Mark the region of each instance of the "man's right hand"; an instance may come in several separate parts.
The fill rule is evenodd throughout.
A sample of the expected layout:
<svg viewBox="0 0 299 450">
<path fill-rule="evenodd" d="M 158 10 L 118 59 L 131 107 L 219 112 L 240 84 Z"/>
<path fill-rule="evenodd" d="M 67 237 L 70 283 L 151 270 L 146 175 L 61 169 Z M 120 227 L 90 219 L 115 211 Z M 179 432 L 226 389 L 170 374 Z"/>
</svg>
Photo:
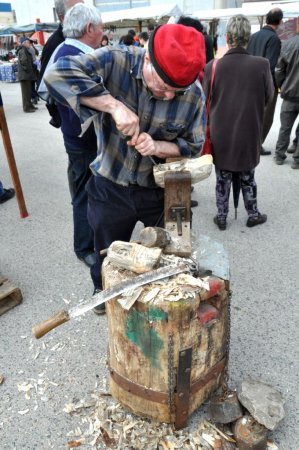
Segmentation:
<svg viewBox="0 0 299 450">
<path fill-rule="evenodd" d="M 129 139 L 128 144 L 133 146 L 136 144 L 139 134 L 139 119 L 137 115 L 133 112 L 125 105 L 121 102 L 117 101 L 116 107 L 111 114 L 116 124 L 117 129 L 125 136 L 130 136 L 130 141 Z"/>
<path fill-rule="evenodd" d="M 81 104 L 99 111 L 107 112 L 111 115 L 116 124 L 117 129 L 125 136 L 131 137 L 127 144 L 133 146 L 136 144 L 138 136 L 140 131 L 139 124 L 139 120 L 138 116 L 125 105 L 121 102 L 117 100 L 109 94 L 95 97 L 87 97 L 81 96 L 80 99 Z"/>
</svg>

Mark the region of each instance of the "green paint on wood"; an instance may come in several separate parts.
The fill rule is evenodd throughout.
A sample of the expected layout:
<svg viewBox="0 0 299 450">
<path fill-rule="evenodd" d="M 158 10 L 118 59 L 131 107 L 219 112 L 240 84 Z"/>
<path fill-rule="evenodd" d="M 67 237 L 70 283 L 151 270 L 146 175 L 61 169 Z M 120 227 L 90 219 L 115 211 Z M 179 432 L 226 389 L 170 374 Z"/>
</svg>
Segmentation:
<svg viewBox="0 0 299 450">
<path fill-rule="evenodd" d="M 158 357 L 160 352 L 164 345 L 162 340 L 155 329 L 151 327 L 151 322 L 158 321 L 163 321 L 167 320 L 167 313 L 156 308 L 150 308 L 148 313 L 140 312 L 134 308 L 129 313 L 126 323 L 126 335 L 128 339 L 140 348 L 143 353 L 150 361 L 152 366 L 156 368 L 161 368 Z"/>
<path fill-rule="evenodd" d="M 148 320 L 157 321 L 166 321 L 168 317 L 168 314 L 164 311 L 157 308 L 149 308 L 148 313 Z"/>
</svg>

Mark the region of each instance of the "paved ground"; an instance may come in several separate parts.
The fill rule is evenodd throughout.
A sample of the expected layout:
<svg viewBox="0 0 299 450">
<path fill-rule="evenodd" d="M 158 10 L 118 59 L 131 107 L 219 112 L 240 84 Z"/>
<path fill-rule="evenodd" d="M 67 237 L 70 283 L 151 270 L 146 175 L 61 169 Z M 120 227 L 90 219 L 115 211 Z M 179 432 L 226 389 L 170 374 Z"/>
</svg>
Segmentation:
<svg viewBox="0 0 299 450">
<path fill-rule="evenodd" d="M 35 114 L 23 114 L 21 106 L 21 96 L 19 84 L 0 84 L 9 128 L 29 213 L 28 219 L 20 220 L 16 200 L 12 200 L 0 206 L 0 271 L 16 283 L 21 288 L 24 298 L 23 304 L 0 317 L 0 372 L 6 379 L 0 387 L 0 448 L 9 450 L 66 449 L 67 433 L 76 426 L 76 419 L 63 412 L 64 405 L 74 398 L 81 399 L 104 377 L 107 335 L 106 318 L 89 313 L 82 319 L 66 324 L 39 342 L 31 338 L 31 326 L 62 308 L 75 305 L 82 299 L 87 299 L 92 291 L 88 270 L 72 253 L 72 219 L 66 172 L 67 161 L 59 131 L 48 125 L 48 114 L 42 105 Z M 214 188 L 214 175 L 196 187 L 195 196 L 200 202 L 200 207 L 194 210 L 194 230 L 223 243 L 229 254 L 231 267 L 231 286 L 233 291 L 230 369 L 231 386 L 235 387 L 244 377 L 251 376 L 272 384 L 281 391 L 286 400 L 286 419 L 272 435 L 283 450 L 299 450 L 298 391 L 299 380 L 298 311 L 298 298 L 299 294 L 298 267 L 299 242 L 298 237 L 299 210 L 298 205 L 299 172 L 290 168 L 291 158 L 282 166 L 276 166 L 270 156 L 263 157 L 256 174 L 260 210 L 268 214 L 269 220 L 265 225 L 251 229 L 245 226 L 246 214 L 241 200 L 236 222 L 231 211 L 228 229 L 221 233 L 211 221 L 215 213 Z M 0 141 L 0 178 L 6 186 L 12 186 L 3 148 Z M 279 129 L 278 113 L 265 147 L 273 150 Z M 193 424 L 200 418 L 196 413 L 192 419 Z"/>
</svg>

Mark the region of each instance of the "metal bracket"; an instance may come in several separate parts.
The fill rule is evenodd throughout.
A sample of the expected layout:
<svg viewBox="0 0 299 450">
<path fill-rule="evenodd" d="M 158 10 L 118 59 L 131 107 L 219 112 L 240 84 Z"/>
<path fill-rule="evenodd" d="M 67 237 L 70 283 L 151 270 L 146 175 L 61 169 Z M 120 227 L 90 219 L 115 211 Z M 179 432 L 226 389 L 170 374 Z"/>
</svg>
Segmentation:
<svg viewBox="0 0 299 450">
<path fill-rule="evenodd" d="M 177 226 L 177 230 L 178 236 L 182 236 L 182 221 L 184 221 L 186 214 L 186 208 L 184 207 L 172 207 L 171 210 L 171 216 L 176 222 Z"/>
<path fill-rule="evenodd" d="M 192 347 L 184 349 L 179 352 L 179 361 L 177 377 L 177 386 L 176 405 L 175 428 L 180 429 L 186 427 L 187 425 L 189 409 L 189 401 L 191 390 L 190 379 L 191 381 L 192 350 Z"/>
</svg>

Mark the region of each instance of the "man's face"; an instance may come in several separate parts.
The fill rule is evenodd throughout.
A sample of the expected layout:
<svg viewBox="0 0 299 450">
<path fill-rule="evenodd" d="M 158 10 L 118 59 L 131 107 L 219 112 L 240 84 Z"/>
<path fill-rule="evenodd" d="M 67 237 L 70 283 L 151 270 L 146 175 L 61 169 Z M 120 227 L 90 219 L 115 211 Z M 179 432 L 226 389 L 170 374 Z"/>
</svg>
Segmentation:
<svg viewBox="0 0 299 450">
<path fill-rule="evenodd" d="M 103 27 L 102 23 L 100 23 L 95 26 L 91 25 L 90 28 L 90 35 L 89 33 L 90 40 L 90 44 L 89 42 L 90 47 L 91 47 L 95 49 L 99 48 L 101 45 L 102 38 L 103 34 Z"/>
<path fill-rule="evenodd" d="M 148 53 L 146 53 L 144 59 L 143 69 L 142 69 L 144 81 L 147 87 L 154 97 L 158 99 L 168 101 L 173 99 L 179 95 L 183 95 L 190 89 L 188 88 L 184 89 L 176 88 L 171 87 L 164 83 L 155 70 L 150 60 Z"/>
<path fill-rule="evenodd" d="M 22 45 L 27 48 L 29 48 L 31 44 L 29 40 L 25 40 L 27 41 L 24 41 Z"/>
</svg>

